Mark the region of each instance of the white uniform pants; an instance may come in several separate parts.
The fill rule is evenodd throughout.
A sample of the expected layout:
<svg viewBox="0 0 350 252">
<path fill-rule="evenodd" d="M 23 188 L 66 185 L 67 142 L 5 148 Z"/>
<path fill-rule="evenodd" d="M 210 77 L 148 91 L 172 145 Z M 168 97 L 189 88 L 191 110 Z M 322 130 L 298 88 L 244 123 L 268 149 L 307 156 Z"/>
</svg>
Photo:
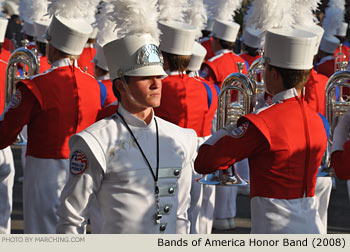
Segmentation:
<svg viewBox="0 0 350 252">
<path fill-rule="evenodd" d="M 10 147 L 0 150 L 0 234 L 11 234 L 11 223 L 12 201 L 12 196 L 15 172 L 12 152 Z"/>
<path fill-rule="evenodd" d="M 27 156 L 26 161 L 26 166 L 24 170 L 23 196 L 24 224 L 24 233 L 31 234 L 45 234 L 56 233 L 56 227 L 57 221 L 56 210 L 60 203 L 59 197 L 64 186 L 68 178 L 69 170 L 69 159 L 43 159 L 35 158 L 31 156 Z"/>
<path fill-rule="evenodd" d="M 203 196 L 202 197 L 202 205 L 200 210 L 199 223 L 199 233 L 202 234 L 211 234 L 212 230 L 214 213 L 215 197 L 216 186 L 210 185 L 202 185 Z"/>
<path fill-rule="evenodd" d="M 324 226 L 324 230 L 322 230 L 322 233 L 327 233 L 327 219 L 329 202 L 332 188 L 332 178 L 330 177 L 317 177 L 315 192 L 315 195 L 318 201 L 318 212 L 321 220 Z"/>
</svg>

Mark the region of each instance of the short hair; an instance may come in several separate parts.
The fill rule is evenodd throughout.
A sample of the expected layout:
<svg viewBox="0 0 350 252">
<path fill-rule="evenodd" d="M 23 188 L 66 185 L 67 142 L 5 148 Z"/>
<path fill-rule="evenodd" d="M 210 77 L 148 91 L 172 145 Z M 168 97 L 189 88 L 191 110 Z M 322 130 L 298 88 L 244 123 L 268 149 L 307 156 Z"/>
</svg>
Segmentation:
<svg viewBox="0 0 350 252">
<path fill-rule="evenodd" d="M 64 58 L 68 58 L 72 60 L 76 60 L 78 59 L 80 55 L 73 55 L 65 53 L 60 50 L 59 50 L 56 48 L 57 49 L 60 56 L 60 57 Z"/>
<path fill-rule="evenodd" d="M 45 55 L 46 53 L 46 43 L 40 42 L 41 41 L 36 41 L 37 48 L 39 53 L 42 53 L 40 54 Z"/>
<path fill-rule="evenodd" d="M 116 81 L 118 80 L 122 81 L 122 80 L 120 77 L 115 79 L 112 82 L 113 86 L 112 84 L 112 89 L 115 96 L 120 103 L 122 99 L 121 98 L 120 92 L 118 90 L 116 86 Z M 127 84 L 128 84 L 128 83 L 130 79 L 130 77 L 128 76 L 124 76 L 124 78 Z"/>
<path fill-rule="evenodd" d="M 191 55 L 177 55 L 165 52 L 162 52 L 162 53 L 165 59 L 166 58 L 169 68 L 170 71 L 177 71 L 181 72 L 186 71 L 187 68 L 190 62 Z"/>
<path fill-rule="evenodd" d="M 259 48 L 255 48 L 251 47 L 244 43 L 244 42 L 243 40 L 244 46 L 244 50 L 247 51 L 247 52 L 249 55 L 254 57 L 258 55 L 259 53 Z"/>
<path fill-rule="evenodd" d="M 280 74 L 283 81 L 283 87 L 286 89 L 295 88 L 300 89 L 304 86 L 308 79 L 310 74 L 311 70 L 299 70 L 289 69 L 268 65 L 269 69 L 274 68 Z"/>
<path fill-rule="evenodd" d="M 224 49 L 232 50 L 233 51 L 235 47 L 235 42 L 231 42 L 224 40 L 214 37 L 214 39 L 218 40 L 221 47 Z"/>
</svg>

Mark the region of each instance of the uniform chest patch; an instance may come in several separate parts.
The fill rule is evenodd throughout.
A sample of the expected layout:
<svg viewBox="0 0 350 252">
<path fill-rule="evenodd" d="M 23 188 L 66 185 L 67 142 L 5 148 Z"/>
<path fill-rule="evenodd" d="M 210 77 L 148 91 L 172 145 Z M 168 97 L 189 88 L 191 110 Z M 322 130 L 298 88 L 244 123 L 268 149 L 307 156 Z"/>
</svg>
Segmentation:
<svg viewBox="0 0 350 252">
<path fill-rule="evenodd" d="M 74 151 L 72 155 L 70 161 L 70 172 L 74 175 L 79 175 L 83 173 L 84 173 L 87 168 L 88 164 L 88 160 L 86 155 L 84 152 L 80 151 Z"/>
<path fill-rule="evenodd" d="M 21 103 L 22 99 L 22 95 L 20 90 L 18 88 L 15 93 L 12 97 L 10 101 L 9 106 L 11 108 L 17 108 Z"/>
<path fill-rule="evenodd" d="M 232 131 L 231 133 L 232 137 L 236 138 L 240 138 L 240 137 L 244 136 L 247 131 L 249 124 L 249 122 L 245 122 L 240 126 L 238 127 L 233 130 Z"/>
</svg>

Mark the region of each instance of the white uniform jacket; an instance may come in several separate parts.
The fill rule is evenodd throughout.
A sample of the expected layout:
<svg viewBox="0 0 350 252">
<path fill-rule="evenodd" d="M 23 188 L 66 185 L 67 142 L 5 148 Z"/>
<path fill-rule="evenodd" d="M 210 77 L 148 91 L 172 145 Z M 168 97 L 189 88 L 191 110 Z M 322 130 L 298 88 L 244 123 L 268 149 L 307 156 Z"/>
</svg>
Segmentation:
<svg viewBox="0 0 350 252">
<path fill-rule="evenodd" d="M 188 233 L 190 226 L 187 214 L 190 203 L 190 197 L 193 163 L 196 154 L 197 140 L 195 131 L 181 128 L 160 118 L 155 117 L 158 125 L 159 139 L 159 178 L 160 210 L 163 216 L 160 221 L 160 225 L 155 223 L 155 216 L 157 208 L 155 194 L 155 181 L 148 166 L 136 144 L 118 114 L 114 115 L 98 122 L 78 134 L 72 136 L 70 140 L 70 178 L 61 195 L 61 205 L 58 210 L 59 222 L 57 228 L 57 233 L 82 233 L 87 219 L 88 205 L 91 198 L 95 196 L 99 206 L 102 219 L 101 233 Z M 133 116 L 120 105 L 118 111 L 124 118 L 139 143 L 155 174 L 156 170 L 157 151 L 156 144 L 156 127 L 154 117 L 148 125 L 143 121 Z"/>
</svg>

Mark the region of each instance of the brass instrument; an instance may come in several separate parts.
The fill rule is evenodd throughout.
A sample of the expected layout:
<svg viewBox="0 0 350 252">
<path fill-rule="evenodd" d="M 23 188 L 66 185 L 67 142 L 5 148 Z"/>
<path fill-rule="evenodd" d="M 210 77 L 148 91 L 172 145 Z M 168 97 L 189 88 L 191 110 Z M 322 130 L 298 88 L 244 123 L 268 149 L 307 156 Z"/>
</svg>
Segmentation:
<svg viewBox="0 0 350 252">
<path fill-rule="evenodd" d="M 339 46 L 339 52 L 335 55 L 334 60 L 334 73 L 335 73 L 342 70 L 345 63 L 347 65 L 346 56 L 342 51 L 342 43 L 340 43 Z"/>
<path fill-rule="evenodd" d="M 261 48 L 259 51 L 260 58 L 256 59 L 251 65 L 248 70 L 247 74 L 248 78 L 252 81 L 254 85 L 255 93 L 257 95 L 264 92 L 265 91 L 265 87 L 263 77 L 264 66 L 263 61 L 264 63 L 263 56 L 263 51 Z"/>
<path fill-rule="evenodd" d="M 217 122 L 216 129 L 218 130 L 231 124 L 235 124 L 240 117 L 253 111 L 255 103 L 255 92 L 254 85 L 250 79 L 241 72 L 245 63 L 236 63 L 240 72 L 238 73 L 233 73 L 226 77 L 222 84 L 218 99 L 217 118 Z M 247 185 L 249 182 L 241 178 L 237 172 L 233 164 L 231 167 L 225 170 L 218 170 L 214 173 L 205 175 L 196 181 L 200 183 L 210 185 L 223 185 L 227 186 L 238 185 L 240 186 Z M 232 102 L 231 95 L 231 91 L 237 91 L 238 93 L 236 101 Z"/>
<path fill-rule="evenodd" d="M 329 154 L 329 150 L 333 142 L 333 133 L 338 121 L 339 117 L 346 113 L 350 108 L 350 104 L 349 97 L 345 97 L 343 94 L 343 87 L 350 89 L 350 82 L 349 84 L 350 76 L 350 71 L 345 71 L 347 63 L 348 62 L 344 62 L 339 64 L 340 71 L 338 71 L 331 76 L 328 80 L 326 87 L 325 93 L 326 97 L 326 118 L 329 123 L 330 128 L 329 133 L 328 143 L 326 153 L 323 158 L 321 164 L 322 168 L 319 172 L 318 176 L 334 176 L 334 172 L 330 166 Z M 338 95 L 336 92 L 338 89 Z"/>
<path fill-rule="evenodd" d="M 36 50 L 29 50 L 27 47 L 28 41 L 25 40 L 23 43 L 23 47 L 17 48 L 10 56 L 6 70 L 5 91 L 5 108 L 7 107 L 16 91 L 16 83 L 21 80 L 24 80 L 34 75 L 39 73 L 39 60 L 36 54 Z M 14 144 L 17 145 L 26 145 L 26 139 L 20 134 L 19 134 Z M 18 75 L 18 70 L 19 64 L 22 68 L 23 72 L 22 76 Z"/>
</svg>

